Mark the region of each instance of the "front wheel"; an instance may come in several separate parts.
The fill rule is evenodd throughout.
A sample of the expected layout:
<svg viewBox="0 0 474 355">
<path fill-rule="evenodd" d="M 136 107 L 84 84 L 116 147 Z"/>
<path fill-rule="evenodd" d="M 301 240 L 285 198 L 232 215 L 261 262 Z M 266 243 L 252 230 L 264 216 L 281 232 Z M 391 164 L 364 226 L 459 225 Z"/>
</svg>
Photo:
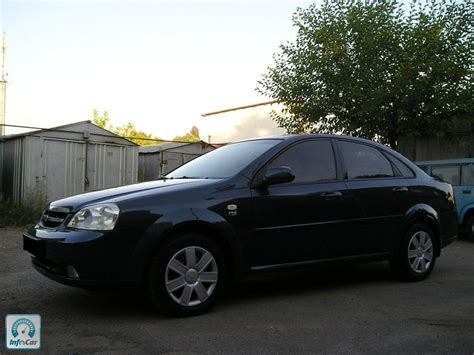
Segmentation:
<svg viewBox="0 0 474 355">
<path fill-rule="evenodd" d="M 207 312 L 215 302 L 223 288 L 226 271 L 223 254 L 220 249 L 212 240 L 196 234 L 184 235 L 161 247 L 153 259 L 148 276 L 148 294 L 152 304 L 166 315 L 178 317 L 193 316 Z"/>
<path fill-rule="evenodd" d="M 397 254 L 390 260 L 391 267 L 396 276 L 407 281 L 421 281 L 428 277 L 435 265 L 436 260 L 434 232 L 427 226 L 423 224 L 418 224 L 411 227 L 407 232 L 402 240 L 401 247 Z"/>
</svg>

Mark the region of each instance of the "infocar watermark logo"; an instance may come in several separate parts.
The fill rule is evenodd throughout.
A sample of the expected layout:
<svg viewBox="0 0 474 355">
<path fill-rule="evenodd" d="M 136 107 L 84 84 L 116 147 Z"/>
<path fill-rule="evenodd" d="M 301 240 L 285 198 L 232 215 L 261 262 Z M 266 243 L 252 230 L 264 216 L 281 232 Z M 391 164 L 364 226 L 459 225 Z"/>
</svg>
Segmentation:
<svg viewBox="0 0 474 355">
<path fill-rule="evenodd" d="M 5 320 L 6 328 L 6 348 L 14 350 L 25 350 L 40 349 L 41 343 L 40 337 L 41 329 L 41 319 L 40 315 L 33 315 L 25 314 L 23 315 L 14 314 L 10 315 L 7 315 Z"/>
</svg>

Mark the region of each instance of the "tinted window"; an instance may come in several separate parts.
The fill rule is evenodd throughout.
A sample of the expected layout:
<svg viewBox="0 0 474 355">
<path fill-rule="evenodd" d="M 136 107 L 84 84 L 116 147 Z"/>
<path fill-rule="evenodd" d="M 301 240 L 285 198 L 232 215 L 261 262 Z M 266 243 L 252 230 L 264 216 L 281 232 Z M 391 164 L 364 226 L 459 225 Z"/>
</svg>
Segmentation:
<svg viewBox="0 0 474 355">
<path fill-rule="evenodd" d="M 291 183 L 318 182 L 332 180 L 336 179 L 336 169 L 334 155 L 331 143 L 327 140 L 316 140 L 300 143 L 291 147 L 280 155 L 269 164 L 270 167 L 286 166 L 291 168 L 295 174 L 295 180 Z"/>
<path fill-rule="evenodd" d="M 462 180 L 461 185 L 468 186 L 474 186 L 474 173 L 473 168 L 474 170 L 474 165 L 470 164 L 466 165 L 462 165 Z"/>
<path fill-rule="evenodd" d="M 396 168 L 400 174 L 398 174 L 404 177 L 414 177 L 414 174 L 412 170 L 404 163 L 400 160 L 389 154 L 387 154 L 388 157 L 393 164 Z"/>
<path fill-rule="evenodd" d="M 458 165 L 451 165 L 447 166 L 432 166 L 431 174 L 432 176 L 436 176 L 442 180 L 449 183 L 453 185 L 459 185 L 460 175 L 460 166 Z"/>
<path fill-rule="evenodd" d="M 384 156 L 379 150 L 366 145 L 343 141 L 339 141 L 339 145 L 344 161 L 348 179 L 361 178 L 393 177 L 394 175 L 391 163 Z"/>
<path fill-rule="evenodd" d="M 258 140 L 242 142 L 231 144 L 224 146 L 197 158 L 178 168 L 166 176 L 168 178 L 222 178 L 234 176 L 258 157 L 281 141 L 277 139 Z"/>
</svg>

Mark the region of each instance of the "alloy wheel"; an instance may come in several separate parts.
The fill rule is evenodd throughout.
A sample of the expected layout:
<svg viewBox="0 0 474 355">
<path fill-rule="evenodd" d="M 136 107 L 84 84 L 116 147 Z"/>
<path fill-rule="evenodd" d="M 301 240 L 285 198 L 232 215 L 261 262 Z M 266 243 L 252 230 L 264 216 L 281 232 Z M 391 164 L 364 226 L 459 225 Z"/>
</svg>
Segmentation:
<svg viewBox="0 0 474 355">
<path fill-rule="evenodd" d="M 422 273 L 426 272 L 429 268 L 432 262 L 434 255 L 434 251 L 433 244 L 431 238 L 427 232 L 423 231 L 418 231 L 412 236 L 408 245 L 408 259 L 411 269 L 416 273 Z"/>
<path fill-rule="evenodd" d="M 165 283 L 168 294 L 175 302 L 182 306 L 196 306 L 206 301 L 211 295 L 216 287 L 218 279 L 218 271 L 217 264 L 212 254 L 204 248 L 196 246 L 189 246 L 177 252 L 171 259 L 166 267 L 165 278 Z"/>
</svg>

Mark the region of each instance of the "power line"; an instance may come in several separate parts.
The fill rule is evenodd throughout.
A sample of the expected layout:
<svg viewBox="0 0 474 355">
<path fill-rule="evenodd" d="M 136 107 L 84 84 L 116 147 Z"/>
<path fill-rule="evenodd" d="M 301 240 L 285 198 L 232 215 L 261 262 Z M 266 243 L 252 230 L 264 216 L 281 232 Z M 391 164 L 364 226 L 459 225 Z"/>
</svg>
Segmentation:
<svg viewBox="0 0 474 355">
<path fill-rule="evenodd" d="M 0 126 L 17 128 L 30 129 L 48 132 L 73 133 L 82 134 L 85 132 L 67 130 L 63 129 L 53 128 L 48 128 L 29 126 L 20 125 L 4 124 L 0 124 Z M 139 140 L 159 142 L 168 143 L 202 143 L 211 144 L 205 142 L 201 140 L 193 141 L 168 140 L 156 138 L 143 138 L 128 136 L 121 136 L 112 132 L 116 137 L 123 138 L 129 140 Z M 103 137 L 110 137 L 110 135 L 90 132 L 90 135 L 98 136 Z M 27 134 L 32 134 L 39 133 L 41 132 L 36 132 L 24 132 Z M 224 145 L 229 143 L 212 143 L 218 145 Z M 0 137 L 1 140 L 6 137 L 7 138 L 11 135 Z M 17 134 L 14 134 L 10 136 L 14 136 Z M 24 134 L 23 132 L 18 135 Z"/>
<path fill-rule="evenodd" d="M 213 115 L 241 110 L 251 108 L 262 106 L 275 104 L 281 102 L 278 100 L 274 100 L 270 101 L 264 102 L 254 104 L 241 106 L 212 112 L 204 113 L 200 115 L 203 117 L 207 117 Z"/>
</svg>

